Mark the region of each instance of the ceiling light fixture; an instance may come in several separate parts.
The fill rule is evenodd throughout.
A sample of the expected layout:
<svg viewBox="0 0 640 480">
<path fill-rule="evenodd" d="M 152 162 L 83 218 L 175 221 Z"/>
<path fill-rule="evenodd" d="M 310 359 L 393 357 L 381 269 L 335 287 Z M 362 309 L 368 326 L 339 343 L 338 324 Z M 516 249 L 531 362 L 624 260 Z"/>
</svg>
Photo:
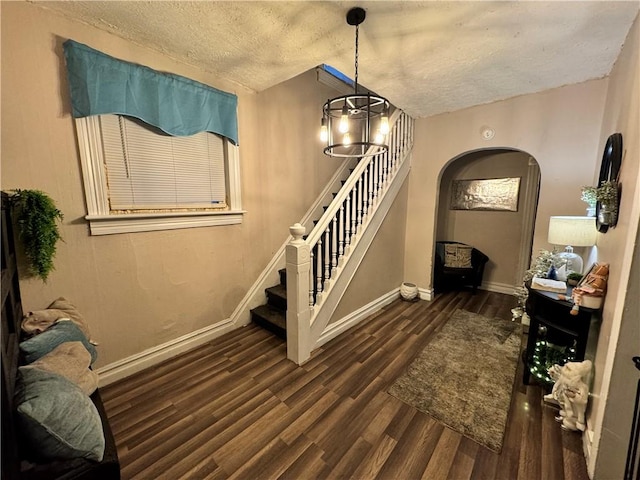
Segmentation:
<svg viewBox="0 0 640 480">
<path fill-rule="evenodd" d="M 340 157 L 360 157 L 376 155 L 388 151 L 387 137 L 389 130 L 389 120 L 390 102 L 384 98 L 370 93 L 358 93 L 358 69 L 359 25 L 365 20 L 366 14 L 365 10 L 359 7 L 354 7 L 347 12 L 346 19 L 348 24 L 355 27 L 355 72 L 354 93 L 330 99 L 324 104 L 320 135 L 320 139 L 325 144 L 324 153 L 329 156 Z"/>
</svg>

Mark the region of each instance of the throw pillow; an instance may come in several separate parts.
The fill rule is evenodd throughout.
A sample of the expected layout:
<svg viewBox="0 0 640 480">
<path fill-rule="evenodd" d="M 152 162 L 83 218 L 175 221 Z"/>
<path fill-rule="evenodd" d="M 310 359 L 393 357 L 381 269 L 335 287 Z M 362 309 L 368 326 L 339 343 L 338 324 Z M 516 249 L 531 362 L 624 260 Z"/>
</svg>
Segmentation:
<svg viewBox="0 0 640 480">
<path fill-rule="evenodd" d="M 452 243 L 452 244 L 444 244 L 445 262 L 444 261 L 445 267 L 454 268 L 472 268 L 471 257 L 473 247 L 465 245 Z"/>
<path fill-rule="evenodd" d="M 68 300 L 63 297 L 59 297 L 46 308 L 60 310 L 66 314 L 65 316 L 71 319 L 83 332 L 87 338 L 87 339 L 92 340 L 90 332 L 87 324 L 84 318 L 78 311 L 74 304 L 73 304 Z"/>
<path fill-rule="evenodd" d="M 457 244 L 444 244 L 444 263 L 445 267 L 452 267 L 456 266 L 457 260 Z"/>
<path fill-rule="evenodd" d="M 55 348 L 50 352 L 27 366 L 20 367 L 20 371 L 34 368 L 57 374 L 62 376 L 76 385 L 87 395 L 91 395 L 98 387 L 98 374 L 89 368 L 91 361 L 91 355 L 80 341 L 73 342 L 65 342 Z"/>
<path fill-rule="evenodd" d="M 28 312 L 28 314 L 24 316 L 21 325 L 21 330 L 30 336 L 42 333 L 58 321 L 64 319 L 71 320 L 66 313 L 61 310 L 51 309 L 46 309 L 44 310 L 34 311 Z"/>
<path fill-rule="evenodd" d="M 95 406 L 86 394 L 78 387 L 60 375 L 36 369 L 21 369 L 16 391 L 17 418 L 29 447 L 29 456 L 40 460 L 69 459 L 81 457 L 100 462 L 104 456 L 105 442 L 100 416 Z"/>
<path fill-rule="evenodd" d="M 26 363 L 31 363 L 46 355 L 64 342 L 71 342 L 80 341 L 91 355 L 91 363 L 93 364 L 97 358 L 97 353 L 96 349 L 88 340 L 76 324 L 68 320 L 60 320 L 43 332 L 27 340 L 20 343 L 20 350 L 24 353 Z"/>
<path fill-rule="evenodd" d="M 457 259 L 459 268 L 472 268 L 472 253 L 473 247 L 465 245 L 458 245 L 457 252 Z"/>
</svg>

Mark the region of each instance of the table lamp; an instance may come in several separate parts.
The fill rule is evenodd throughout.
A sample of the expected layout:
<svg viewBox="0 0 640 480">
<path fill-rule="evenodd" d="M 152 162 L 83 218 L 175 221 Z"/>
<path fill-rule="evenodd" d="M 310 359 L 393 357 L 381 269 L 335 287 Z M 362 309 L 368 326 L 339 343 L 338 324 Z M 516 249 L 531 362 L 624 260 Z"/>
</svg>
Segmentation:
<svg viewBox="0 0 640 480">
<path fill-rule="evenodd" d="M 566 265 L 566 275 L 573 272 L 581 274 L 583 270 L 583 261 L 581 257 L 573 252 L 573 247 L 576 246 L 582 247 L 595 245 L 596 235 L 597 232 L 594 217 L 568 216 L 552 216 L 549 223 L 548 242 L 555 245 L 565 245 L 565 251 L 556 254 L 562 264 Z"/>
</svg>

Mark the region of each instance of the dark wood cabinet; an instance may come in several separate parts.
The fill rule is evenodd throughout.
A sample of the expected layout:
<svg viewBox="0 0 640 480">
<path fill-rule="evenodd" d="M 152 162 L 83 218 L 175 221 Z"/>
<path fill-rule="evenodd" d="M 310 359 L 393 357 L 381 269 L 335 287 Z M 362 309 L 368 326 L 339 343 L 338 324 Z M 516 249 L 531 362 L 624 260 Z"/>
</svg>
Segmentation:
<svg viewBox="0 0 640 480">
<path fill-rule="evenodd" d="M 575 348 L 574 361 L 581 361 L 587 358 L 593 359 L 598 337 L 600 321 L 600 311 L 584 307 L 580 307 L 578 315 L 571 315 L 572 302 L 560 299 L 557 293 L 548 292 L 532 289 L 528 283 L 526 287 L 529 293 L 526 304 L 526 311 L 530 318 L 530 324 L 526 350 L 523 358 L 525 363 L 523 382 L 528 385 L 531 375 L 531 368 L 535 366 L 534 357 L 537 342 L 544 340 L 558 347 L 570 347 Z M 570 299 L 572 289 L 568 288 L 565 296 Z"/>
</svg>

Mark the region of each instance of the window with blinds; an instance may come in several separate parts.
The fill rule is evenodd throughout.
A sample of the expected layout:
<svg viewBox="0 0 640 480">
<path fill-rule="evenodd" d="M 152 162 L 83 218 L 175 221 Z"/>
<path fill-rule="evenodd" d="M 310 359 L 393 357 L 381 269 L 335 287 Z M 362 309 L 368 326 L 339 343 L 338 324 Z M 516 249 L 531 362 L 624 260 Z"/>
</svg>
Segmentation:
<svg viewBox="0 0 640 480">
<path fill-rule="evenodd" d="M 101 132 L 110 211 L 139 210 L 208 209 L 227 208 L 227 194 L 225 170 L 225 141 L 222 137 L 206 132 L 184 137 L 169 136 L 160 130 L 136 119 L 120 115 L 99 115 L 99 123 Z"/>
</svg>

